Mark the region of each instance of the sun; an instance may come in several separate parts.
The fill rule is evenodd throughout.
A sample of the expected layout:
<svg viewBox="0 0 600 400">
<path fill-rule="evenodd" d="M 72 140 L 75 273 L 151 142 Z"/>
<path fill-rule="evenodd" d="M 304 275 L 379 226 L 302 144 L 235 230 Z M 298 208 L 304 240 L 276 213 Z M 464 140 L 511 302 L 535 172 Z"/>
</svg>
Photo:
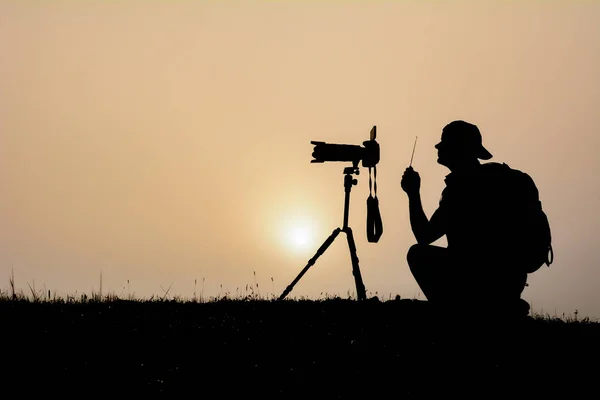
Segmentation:
<svg viewBox="0 0 600 400">
<path fill-rule="evenodd" d="M 282 228 L 284 232 L 285 246 L 291 251 L 304 254 L 315 245 L 316 227 L 316 223 L 311 218 L 301 217 L 295 217 L 287 220 L 285 224 Z"/>
<path fill-rule="evenodd" d="M 289 237 L 290 243 L 294 246 L 298 248 L 305 248 L 311 241 L 312 235 L 308 226 L 296 226 L 291 228 L 289 233 Z"/>
</svg>

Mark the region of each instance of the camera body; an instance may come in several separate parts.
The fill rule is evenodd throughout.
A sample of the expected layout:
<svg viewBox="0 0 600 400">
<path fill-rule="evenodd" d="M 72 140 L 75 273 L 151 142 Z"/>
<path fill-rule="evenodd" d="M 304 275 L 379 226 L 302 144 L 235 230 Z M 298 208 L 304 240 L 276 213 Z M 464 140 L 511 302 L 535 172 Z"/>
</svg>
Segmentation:
<svg viewBox="0 0 600 400">
<path fill-rule="evenodd" d="M 362 166 L 368 168 L 375 167 L 380 160 L 380 149 L 379 145 L 376 141 L 376 126 L 373 126 L 370 135 L 370 140 L 363 142 L 363 146 L 358 145 L 340 144 L 335 144 L 317 141 L 311 141 L 315 146 L 312 154 L 313 158 L 310 163 L 321 163 L 330 161 L 343 162 L 352 162 L 354 167 L 358 167 L 358 165 L 362 160 Z"/>
</svg>

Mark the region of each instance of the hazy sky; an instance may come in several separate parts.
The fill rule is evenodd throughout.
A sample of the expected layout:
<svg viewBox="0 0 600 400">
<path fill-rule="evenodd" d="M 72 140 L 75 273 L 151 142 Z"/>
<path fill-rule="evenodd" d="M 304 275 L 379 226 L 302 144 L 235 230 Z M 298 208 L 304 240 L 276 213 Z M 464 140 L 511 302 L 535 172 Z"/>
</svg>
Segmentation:
<svg viewBox="0 0 600 400">
<path fill-rule="evenodd" d="M 600 317 L 600 230 L 600 135 L 600 1 L 223 1 L 4 1 L 0 3 L 0 287 L 7 291 L 12 269 L 18 288 L 28 291 L 28 283 L 63 294 L 98 291 L 102 272 L 103 290 L 142 297 L 169 293 L 189 297 L 204 284 L 204 296 L 242 291 L 256 280 L 262 295 L 280 295 L 331 232 L 343 222 L 343 163 L 310 164 L 313 140 L 361 145 L 376 124 L 381 151 L 377 178 L 384 233 L 379 243 L 367 243 L 365 230 L 368 175 L 364 168 L 352 192 L 350 216 L 365 286 L 373 294 L 423 298 L 408 268 L 405 254 L 414 241 L 408 218 L 408 201 L 399 184 L 418 134 L 413 166 L 421 175 L 424 208 L 428 217 L 436 209 L 448 170 L 437 164 L 435 146 L 445 124 L 458 118 L 477 124 L 494 159 L 530 173 L 536 182 L 553 231 L 554 264 L 532 275 L 523 296 L 537 312 Z M 349 253 L 343 234 L 297 284 L 289 297 L 355 292 Z"/>
</svg>

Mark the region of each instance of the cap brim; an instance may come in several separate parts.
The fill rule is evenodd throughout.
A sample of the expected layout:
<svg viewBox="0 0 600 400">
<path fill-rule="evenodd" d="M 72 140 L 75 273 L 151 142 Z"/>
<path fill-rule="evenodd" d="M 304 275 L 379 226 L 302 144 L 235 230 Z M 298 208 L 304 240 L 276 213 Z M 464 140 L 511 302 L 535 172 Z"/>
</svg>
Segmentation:
<svg viewBox="0 0 600 400">
<path fill-rule="evenodd" d="M 482 146 L 481 146 L 478 152 L 478 153 L 477 157 L 480 159 L 487 160 L 491 159 L 493 156 L 489 151 Z"/>
</svg>

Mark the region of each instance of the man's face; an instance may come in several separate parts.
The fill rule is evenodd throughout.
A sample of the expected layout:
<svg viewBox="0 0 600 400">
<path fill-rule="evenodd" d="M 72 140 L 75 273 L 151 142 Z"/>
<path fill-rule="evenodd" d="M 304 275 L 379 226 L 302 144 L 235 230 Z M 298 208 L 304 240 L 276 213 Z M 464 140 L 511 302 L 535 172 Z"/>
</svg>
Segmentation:
<svg viewBox="0 0 600 400">
<path fill-rule="evenodd" d="M 469 144 L 464 142 L 460 136 L 444 131 L 442 132 L 441 141 L 434 146 L 438 151 L 438 157 L 437 162 L 451 169 L 455 166 L 477 158 L 473 149 Z"/>
<path fill-rule="evenodd" d="M 460 140 L 456 135 L 452 135 L 448 132 L 444 131 L 442 132 L 441 141 L 434 146 L 438 151 L 438 157 L 437 162 L 451 169 L 453 165 L 463 162 L 462 161 L 473 157 L 472 153 L 467 145 Z"/>
<path fill-rule="evenodd" d="M 452 143 L 448 138 L 448 134 L 444 135 L 444 132 L 442 132 L 441 140 L 438 144 L 434 145 L 438 152 L 438 157 L 437 162 L 442 165 L 449 167 L 453 159 L 456 155 L 457 151 L 455 143 Z"/>
</svg>

